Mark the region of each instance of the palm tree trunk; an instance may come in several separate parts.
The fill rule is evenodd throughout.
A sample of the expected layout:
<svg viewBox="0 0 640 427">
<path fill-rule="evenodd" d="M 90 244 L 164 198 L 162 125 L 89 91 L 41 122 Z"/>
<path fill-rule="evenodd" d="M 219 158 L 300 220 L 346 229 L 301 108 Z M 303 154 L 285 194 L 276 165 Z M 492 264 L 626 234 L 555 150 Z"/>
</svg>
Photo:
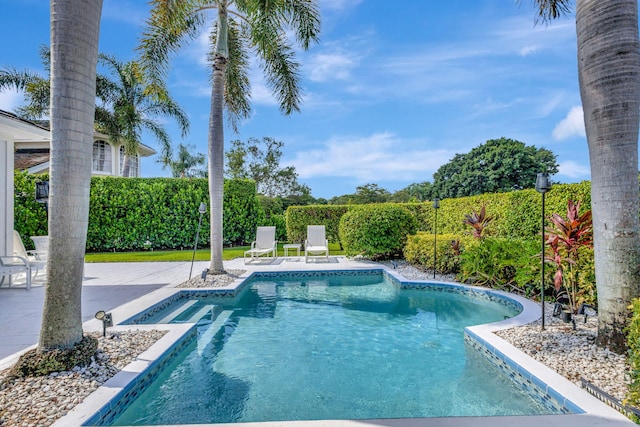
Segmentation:
<svg viewBox="0 0 640 427">
<path fill-rule="evenodd" d="M 213 273 L 223 273 L 224 269 L 222 260 L 223 240 L 223 213 L 224 169 L 224 125 L 223 121 L 225 73 L 228 55 L 228 29 L 226 3 L 221 1 L 218 5 L 218 27 L 213 66 L 211 106 L 209 129 L 208 154 L 209 158 L 208 172 L 210 203 L 210 214 L 211 258 L 209 270 Z"/>
<path fill-rule="evenodd" d="M 223 223 L 224 155 L 223 105 L 224 87 L 224 73 L 226 66 L 226 58 L 217 55 L 214 60 L 214 64 L 209 131 L 208 156 L 209 156 L 208 172 L 211 218 L 210 222 L 211 248 L 211 258 L 209 270 L 213 273 L 219 273 L 224 272 L 222 259 L 223 241 Z"/>
<path fill-rule="evenodd" d="M 640 255 L 638 177 L 638 135 L 640 115 L 640 44 L 638 34 L 638 0 L 577 0 L 576 8 L 579 78 L 591 167 L 591 199 L 594 230 L 595 265 L 599 312 L 598 343 L 619 352 L 625 351 L 626 345 L 624 329 L 629 315 L 628 309 L 631 299 L 640 295 Z"/>
<path fill-rule="evenodd" d="M 38 351 L 44 351 L 55 348 L 69 348 L 82 340 L 81 301 L 82 278 L 88 221 L 95 99 L 96 69 L 102 0 L 51 0 L 51 145 L 49 223 L 50 251 L 48 259 L 44 309 Z"/>
</svg>

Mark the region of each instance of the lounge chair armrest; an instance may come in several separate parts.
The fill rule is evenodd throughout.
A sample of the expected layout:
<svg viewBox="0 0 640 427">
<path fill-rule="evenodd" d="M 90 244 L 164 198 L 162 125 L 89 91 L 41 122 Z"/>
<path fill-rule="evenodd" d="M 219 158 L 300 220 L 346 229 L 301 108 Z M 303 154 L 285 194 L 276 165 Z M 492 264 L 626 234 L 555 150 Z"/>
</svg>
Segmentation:
<svg viewBox="0 0 640 427">
<path fill-rule="evenodd" d="M 29 261 L 23 257 L 17 256 L 3 256 L 1 257 L 0 258 L 0 265 L 4 266 L 8 266 L 23 265 L 28 267 L 29 265 Z"/>
</svg>

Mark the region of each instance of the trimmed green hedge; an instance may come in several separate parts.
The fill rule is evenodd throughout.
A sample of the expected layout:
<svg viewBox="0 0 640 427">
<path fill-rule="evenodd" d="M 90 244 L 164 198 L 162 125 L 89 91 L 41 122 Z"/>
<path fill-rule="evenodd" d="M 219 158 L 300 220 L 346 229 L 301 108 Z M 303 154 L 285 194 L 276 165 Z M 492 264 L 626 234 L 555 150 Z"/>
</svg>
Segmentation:
<svg viewBox="0 0 640 427">
<path fill-rule="evenodd" d="M 339 225 L 341 217 L 351 207 L 346 205 L 336 205 L 332 206 L 322 205 L 310 205 L 308 206 L 290 206 L 286 211 L 285 216 L 286 220 L 287 238 L 289 242 L 302 244 L 306 238 L 307 230 L 307 225 L 325 225 L 327 239 L 333 243 L 340 243 L 339 232 Z M 340 246 L 342 250 L 342 244 Z"/>
<path fill-rule="evenodd" d="M 180 249 L 193 247 L 199 219 L 198 207 L 203 201 L 207 207 L 207 213 L 203 214 L 199 242 L 202 247 L 210 243 L 209 224 L 209 206 L 208 185 L 205 179 L 93 177 L 91 183 L 89 223 L 87 235 L 87 250 L 96 252 L 159 249 Z M 256 196 L 255 182 L 248 180 L 226 180 L 224 186 L 224 210 L 223 237 L 225 245 L 244 245 L 254 240 L 256 227 L 269 224 Z M 42 206 L 34 201 L 35 181 L 49 179 L 46 175 L 33 175 L 17 172 L 15 176 L 15 227 L 20 233 L 25 245 L 32 245 L 29 236 L 47 234 L 46 212 Z"/>
<path fill-rule="evenodd" d="M 485 204 L 487 215 L 496 217 L 487 229 L 488 236 L 504 238 L 530 239 L 540 234 L 541 212 L 541 195 L 532 189 L 441 200 L 438 212 L 437 234 L 445 234 L 464 235 L 469 233 L 469 227 L 461 223 L 464 215 L 478 210 Z M 314 205 L 312 206 L 292 206 L 287 209 L 286 214 L 288 239 L 293 242 L 303 242 L 306 235 L 306 225 L 321 224 L 326 225 L 328 240 L 339 243 L 338 227 L 341 215 L 358 205 Z M 590 209 L 590 183 L 585 181 L 577 184 L 556 184 L 546 196 L 545 203 L 545 211 L 547 217 L 554 212 L 562 214 L 566 213 L 568 199 L 581 202 L 582 209 L 586 210 Z M 435 224 L 435 212 L 431 202 L 398 204 L 411 212 L 417 221 L 418 230 L 433 233 Z M 394 205 L 394 203 L 387 203 L 384 205 Z"/>
<path fill-rule="evenodd" d="M 371 205 L 361 205 L 352 208 L 342 216 L 339 227 L 340 239 L 344 247 L 346 255 L 360 255 L 373 258 L 388 258 L 401 254 L 408 236 L 416 232 L 416 221 L 413 215 L 405 208 L 396 204 L 375 204 Z"/>
</svg>

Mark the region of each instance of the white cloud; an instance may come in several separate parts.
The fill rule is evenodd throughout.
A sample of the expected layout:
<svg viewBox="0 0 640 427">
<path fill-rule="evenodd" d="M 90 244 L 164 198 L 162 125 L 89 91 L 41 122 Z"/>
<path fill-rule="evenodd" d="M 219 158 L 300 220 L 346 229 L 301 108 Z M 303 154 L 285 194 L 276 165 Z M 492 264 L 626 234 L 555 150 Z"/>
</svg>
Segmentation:
<svg viewBox="0 0 640 427">
<path fill-rule="evenodd" d="M 582 165 L 572 160 L 567 160 L 569 161 L 560 162 L 559 167 L 559 174 L 570 178 L 577 179 L 587 179 L 590 174 L 590 167 Z"/>
<path fill-rule="evenodd" d="M 309 77 L 312 81 L 321 82 L 338 79 L 339 80 L 344 80 L 349 78 L 351 74 L 351 70 L 355 67 L 356 63 L 351 55 L 335 54 L 320 54 L 312 56 L 307 66 L 310 71 Z"/>
<path fill-rule="evenodd" d="M 7 90 L 0 92 L 0 109 L 7 111 L 12 111 L 22 103 L 23 99 L 22 93 L 16 91 L 10 90 Z"/>
<path fill-rule="evenodd" d="M 583 110 L 581 106 L 573 106 L 565 118 L 557 124 L 552 133 L 553 138 L 557 140 L 562 140 L 567 139 L 573 136 L 580 136 L 585 137 L 586 135 L 585 127 L 584 123 Z"/>
<path fill-rule="evenodd" d="M 368 136 L 355 138 L 343 137 L 334 137 L 317 149 L 298 152 L 293 160 L 286 163 L 294 165 L 301 179 L 324 177 L 343 177 L 354 178 L 360 182 L 406 180 L 424 180 L 424 176 L 429 176 L 439 167 L 453 156 L 452 152 L 440 149 L 436 150 L 426 150 L 412 149 L 417 141 L 404 141 L 390 133 L 378 133 Z"/>
<path fill-rule="evenodd" d="M 524 48 L 520 49 L 519 55 L 522 57 L 525 57 L 531 54 L 536 52 L 539 49 L 538 46 L 525 46 Z"/>
</svg>

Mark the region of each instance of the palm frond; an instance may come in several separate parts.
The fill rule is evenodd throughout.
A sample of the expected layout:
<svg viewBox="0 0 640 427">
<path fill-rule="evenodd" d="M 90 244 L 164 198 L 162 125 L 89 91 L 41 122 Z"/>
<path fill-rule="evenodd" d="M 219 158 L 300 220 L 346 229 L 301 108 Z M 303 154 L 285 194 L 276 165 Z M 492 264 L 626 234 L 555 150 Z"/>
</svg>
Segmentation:
<svg viewBox="0 0 640 427">
<path fill-rule="evenodd" d="M 145 73 L 150 78 L 149 88 L 162 81 L 168 70 L 170 55 L 178 51 L 188 40 L 197 38 L 199 29 L 205 22 L 202 13 L 193 13 L 206 6 L 207 2 L 196 0 L 151 0 L 151 15 L 147 22 L 147 27 L 143 34 L 142 40 L 138 49 L 140 53 L 140 64 Z"/>
<path fill-rule="evenodd" d="M 248 75 L 249 63 L 248 47 L 244 45 L 244 40 L 241 35 L 242 31 L 241 27 L 234 19 L 229 19 L 229 28 L 228 40 L 229 58 L 226 69 L 225 76 L 225 89 L 224 96 L 225 104 L 228 114 L 228 120 L 234 131 L 237 132 L 237 126 L 239 121 L 248 117 L 251 111 L 250 98 L 250 92 L 251 88 Z M 216 37 L 215 28 L 212 37 Z"/>
<path fill-rule="evenodd" d="M 540 21 L 547 23 L 571 12 L 571 8 L 572 0 L 534 0 L 534 3 L 537 7 L 537 13 L 536 24 Z"/>
</svg>

